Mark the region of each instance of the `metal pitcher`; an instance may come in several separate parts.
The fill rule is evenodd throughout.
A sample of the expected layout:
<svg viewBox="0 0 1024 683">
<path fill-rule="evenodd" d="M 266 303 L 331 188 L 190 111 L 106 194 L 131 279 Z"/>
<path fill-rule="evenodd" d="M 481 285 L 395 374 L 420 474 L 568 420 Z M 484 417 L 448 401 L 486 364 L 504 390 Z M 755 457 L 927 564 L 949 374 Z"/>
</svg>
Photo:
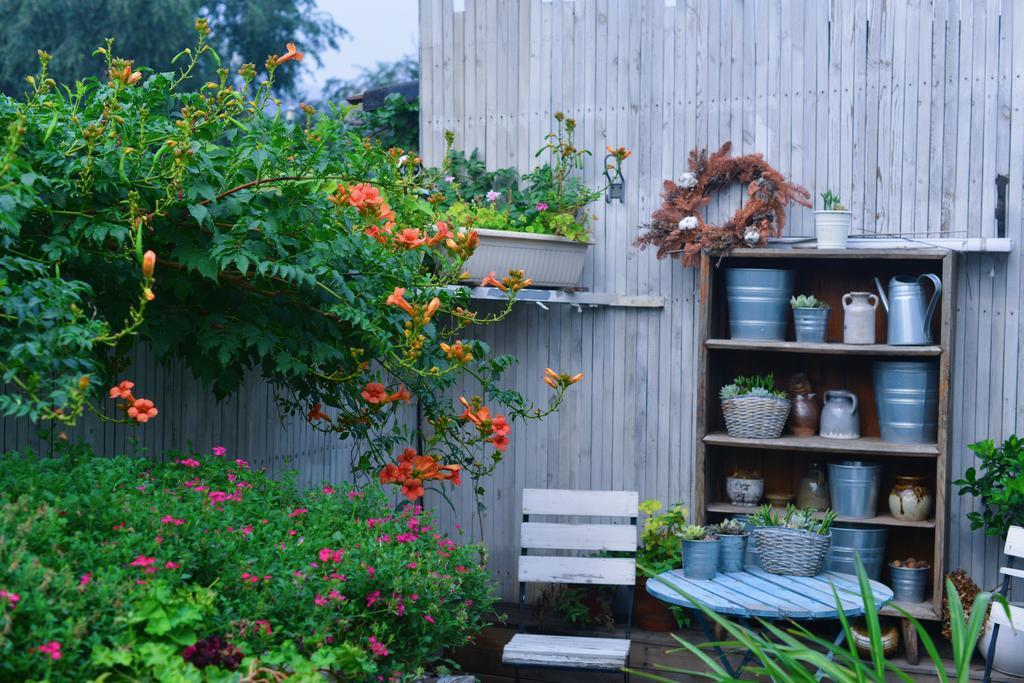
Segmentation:
<svg viewBox="0 0 1024 683">
<path fill-rule="evenodd" d="M 881 301 L 888 315 L 887 334 L 888 338 L 887 343 L 891 345 L 920 345 L 932 343 L 931 322 L 942 291 L 941 279 L 936 275 L 929 272 L 918 276 L 894 276 L 889 282 L 888 297 L 878 278 L 874 278 Z M 934 284 L 934 293 L 926 307 L 924 284 L 926 278 Z"/>
</svg>

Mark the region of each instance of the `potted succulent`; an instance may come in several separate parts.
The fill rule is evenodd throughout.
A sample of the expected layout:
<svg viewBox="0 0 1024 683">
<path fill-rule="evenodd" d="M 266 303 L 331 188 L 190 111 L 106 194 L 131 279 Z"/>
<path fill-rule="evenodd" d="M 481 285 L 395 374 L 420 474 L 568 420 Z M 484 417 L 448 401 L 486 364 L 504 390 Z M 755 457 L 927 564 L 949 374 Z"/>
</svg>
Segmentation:
<svg viewBox="0 0 1024 683">
<path fill-rule="evenodd" d="M 777 511 L 769 505 L 764 505 L 748 517 L 748 521 L 753 527 L 753 539 L 758 552 L 762 568 L 772 574 L 803 576 L 816 576 L 819 571 L 831 544 L 831 526 L 837 516 L 832 510 L 819 511 L 811 509 L 799 509 L 790 504 L 785 511 Z"/>
<path fill-rule="evenodd" d="M 825 343 L 827 326 L 830 308 L 826 302 L 817 299 L 812 295 L 801 295 L 791 297 L 790 302 L 793 312 L 796 341 L 807 343 Z"/>
<path fill-rule="evenodd" d="M 726 494 L 729 501 L 734 505 L 745 507 L 756 507 L 764 495 L 765 487 L 764 479 L 758 472 L 736 469 L 732 474 L 726 478 Z"/>
<path fill-rule="evenodd" d="M 815 228 L 817 240 L 817 249 L 845 249 L 852 226 L 852 213 L 841 204 L 839 197 L 829 189 L 820 195 L 822 200 L 822 210 L 815 211 Z"/>
<path fill-rule="evenodd" d="M 687 509 L 680 503 L 674 504 L 661 514 L 662 504 L 656 500 L 647 500 L 640 503 L 640 511 L 648 516 L 643 521 L 639 547 L 636 554 L 637 570 L 635 593 L 634 623 L 637 628 L 649 631 L 669 632 L 687 623 L 686 613 L 680 608 L 672 608 L 646 592 L 647 571 L 656 574 L 681 567 L 679 549 L 678 530 L 687 524 Z"/>
<path fill-rule="evenodd" d="M 743 570 L 747 542 L 749 534 L 746 529 L 745 521 L 733 518 L 724 521 L 710 528 L 712 532 L 719 537 L 721 546 L 719 561 L 719 568 L 722 573 L 739 572 Z"/>
<path fill-rule="evenodd" d="M 717 534 L 707 527 L 696 525 L 688 525 L 681 528 L 678 533 L 681 543 L 683 573 L 687 578 L 709 580 L 714 578 L 718 571 L 720 559 L 721 543 Z"/>
<path fill-rule="evenodd" d="M 985 535 L 1003 538 L 1012 525 L 1024 525 L 1024 492 L 1019 485 L 1024 472 L 1024 439 L 1012 434 L 999 447 L 990 439 L 970 444 L 969 448 L 979 460 L 978 468 L 968 467 L 963 478 L 954 482 L 961 495 L 969 494 L 979 499 L 984 507 L 981 511 L 972 511 L 967 514 L 972 530 L 984 529 Z M 992 665 L 997 671 L 1016 676 L 1024 676 L 1024 631 L 1001 628 Z M 978 648 L 983 657 L 987 657 L 992 630 L 986 629 L 978 643 Z M 1014 601 L 1010 604 L 1021 606 L 1020 602 Z"/>
<path fill-rule="evenodd" d="M 475 230 L 478 242 L 473 253 L 463 265 L 467 283 L 480 284 L 497 274 L 498 281 L 511 270 L 525 270 L 534 287 L 571 288 L 579 283 L 587 251 L 591 244 L 589 226 L 594 216 L 585 209 L 608 188 L 591 189 L 576 175 L 590 151 L 576 147 L 574 140 L 576 121 L 559 112 L 554 115 L 557 130 L 545 136 L 545 143 L 534 156 L 550 153 L 550 160 L 520 178 L 513 168 L 489 172 L 474 154 L 468 157 L 451 149 L 453 135 L 445 134 L 449 147 L 443 167 L 443 180 L 437 181 L 435 197 L 443 209 L 441 220 L 459 230 Z M 605 164 L 617 174 L 622 163 L 631 153 L 624 148 L 609 148 Z"/>
<path fill-rule="evenodd" d="M 791 404 L 786 393 L 775 388 L 773 374 L 758 376 L 739 376 L 731 383 L 721 388 L 719 395 L 727 432 L 730 436 L 738 438 L 778 438 L 781 434 L 789 414 Z"/>
</svg>

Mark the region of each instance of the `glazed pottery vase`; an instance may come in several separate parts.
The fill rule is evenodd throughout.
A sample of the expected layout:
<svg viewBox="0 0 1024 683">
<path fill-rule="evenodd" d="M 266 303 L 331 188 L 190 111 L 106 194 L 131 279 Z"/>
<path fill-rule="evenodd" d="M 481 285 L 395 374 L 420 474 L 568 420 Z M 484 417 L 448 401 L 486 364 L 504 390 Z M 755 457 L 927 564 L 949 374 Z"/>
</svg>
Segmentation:
<svg viewBox="0 0 1024 683">
<path fill-rule="evenodd" d="M 809 463 L 806 472 L 798 483 L 796 495 L 796 505 L 801 508 L 811 508 L 823 510 L 831 507 L 829 488 L 824 467 L 818 463 Z"/>
<path fill-rule="evenodd" d="M 801 372 L 792 378 L 790 384 L 791 406 L 788 428 L 789 433 L 796 436 L 812 436 L 817 435 L 821 411 L 821 407 L 816 393 L 814 393 L 808 380 Z"/>
<path fill-rule="evenodd" d="M 871 654 L 871 638 L 866 625 L 861 623 L 851 625 L 851 636 L 860 656 L 870 658 Z M 899 643 L 899 633 L 895 624 L 881 626 L 881 642 L 884 656 L 891 657 L 896 653 Z"/>
<path fill-rule="evenodd" d="M 764 495 L 765 484 L 763 478 L 752 479 L 733 477 L 727 477 L 726 484 L 726 491 L 727 497 L 732 504 L 743 507 L 756 507 Z"/>
<path fill-rule="evenodd" d="M 874 344 L 876 340 L 876 311 L 879 301 L 875 294 L 867 292 L 849 292 L 843 296 L 842 302 L 844 310 L 843 333 L 843 343 L 856 345 Z"/>
<path fill-rule="evenodd" d="M 889 494 L 888 501 L 890 512 L 896 519 L 904 521 L 923 521 L 929 518 L 933 502 L 933 496 L 923 477 L 915 476 L 897 476 L 896 481 Z"/>
</svg>

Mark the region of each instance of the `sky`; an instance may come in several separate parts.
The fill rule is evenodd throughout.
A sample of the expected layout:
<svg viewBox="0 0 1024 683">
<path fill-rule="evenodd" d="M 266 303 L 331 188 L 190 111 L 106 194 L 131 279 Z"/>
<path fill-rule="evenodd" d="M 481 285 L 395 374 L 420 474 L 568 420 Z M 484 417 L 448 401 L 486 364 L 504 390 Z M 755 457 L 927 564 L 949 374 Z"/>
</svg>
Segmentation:
<svg viewBox="0 0 1024 683">
<path fill-rule="evenodd" d="M 323 66 L 317 70 L 315 62 L 309 61 L 314 71 L 306 74 L 303 80 L 303 91 L 317 94 L 325 81 L 332 77 L 349 78 L 358 75 L 360 66 L 371 66 L 380 61 L 392 61 L 406 54 L 416 53 L 418 44 L 418 0 L 317 0 L 320 9 L 331 14 L 350 34 L 342 43 L 340 49 L 321 55 Z"/>
</svg>

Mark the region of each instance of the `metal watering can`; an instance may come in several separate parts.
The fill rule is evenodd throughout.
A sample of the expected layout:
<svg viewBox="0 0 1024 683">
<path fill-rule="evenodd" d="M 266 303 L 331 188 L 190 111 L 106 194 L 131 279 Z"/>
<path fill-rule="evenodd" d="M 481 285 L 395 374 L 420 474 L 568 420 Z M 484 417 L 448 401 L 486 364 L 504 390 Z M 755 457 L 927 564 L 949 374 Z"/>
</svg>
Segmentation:
<svg viewBox="0 0 1024 683">
<path fill-rule="evenodd" d="M 889 281 L 888 298 L 878 278 L 874 278 L 881 301 L 888 317 L 887 332 L 887 343 L 891 345 L 920 345 L 932 343 L 931 322 L 942 291 L 941 279 L 936 275 L 929 272 L 918 276 L 895 276 Z M 925 300 L 924 280 L 930 280 L 934 286 L 934 292 L 926 307 Z"/>
</svg>

